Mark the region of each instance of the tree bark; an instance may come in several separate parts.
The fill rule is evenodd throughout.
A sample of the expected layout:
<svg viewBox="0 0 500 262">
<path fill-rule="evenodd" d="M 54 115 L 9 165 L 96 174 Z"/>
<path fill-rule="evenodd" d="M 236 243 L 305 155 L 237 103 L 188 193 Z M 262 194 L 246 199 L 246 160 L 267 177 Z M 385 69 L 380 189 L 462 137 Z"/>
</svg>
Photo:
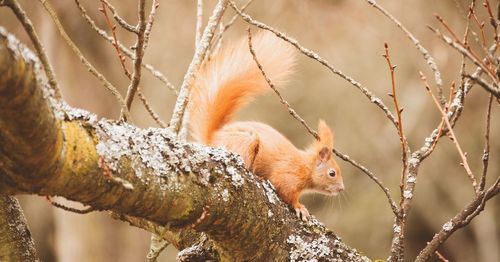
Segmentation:
<svg viewBox="0 0 500 262">
<path fill-rule="evenodd" d="M 27 193 L 53 196 L 57 195 L 86 204 L 95 209 L 112 211 L 116 216 L 153 231 L 161 226 L 168 231 L 163 235 L 179 249 L 185 249 L 198 240 L 198 244 L 183 253 L 191 254 L 212 249 L 215 259 L 226 261 L 298 261 L 315 259 L 319 261 L 369 261 L 344 243 L 315 219 L 302 223 L 278 197 L 269 181 L 263 181 L 246 170 L 240 157 L 222 150 L 179 141 L 169 130 L 156 128 L 140 129 L 129 124 L 103 119 L 98 121 L 96 116 L 80 109 L 73 109 L 61 101 L 57 101 L 41 78 L 37 58 L 12 36 L 0 30 L 0 140 L 0 191 L 9 194 Z M 200 238 L 202 232 L 207 239 Z"/>
<path fill-rule="evenodd" d="M 33 240 L 20 206 L 17 200 L 13 197 L 0 195 L 0 261 L 38 261 Z"/>
</svg>

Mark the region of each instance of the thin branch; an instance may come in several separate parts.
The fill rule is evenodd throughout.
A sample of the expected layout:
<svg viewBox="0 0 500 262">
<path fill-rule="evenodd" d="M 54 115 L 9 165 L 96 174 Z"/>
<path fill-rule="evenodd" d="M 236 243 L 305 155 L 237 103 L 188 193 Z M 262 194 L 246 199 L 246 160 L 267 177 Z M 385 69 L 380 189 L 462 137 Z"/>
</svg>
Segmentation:
<svg viewBox="0 0 500 262">
<path fill-rule="evenodd" d="M 399 215 L 399 211 L 397 206 L 391 195 L 391 194 L 388 188 L 384 186 L 382 182 L 379 180 L 375 174 L 362 165 L 358 163 L 347 155 L 342 154 L 341 152 L 333 148 L 333 152 L 340 158 L 345 161 L 349 163 L 360 170 L 364 173 L 377 184 L 384 193 L 385 194 L 393 212 L 396 217 L 400 216 Z"/>
<path fill-rule="evenodd" d="M 465 169 L 468 176 L 472 183 L 472 185 L 476 194 L 480 191 L 476 180 L 471 170 L 467 160 L 466 153 L 464 153 L 454 133 L 452 126 L 449 121 L 445 111 L 441 107 L 440 105 L 430 88 L 425 77 L 421 71 L 419 73 L 424 84 L 425 88 L 431 97 L 436 106 L 439 110 L 444 120 L 449 132 L 451 140 L 452 140 L 456 147 L 462 160 L 461 164 Z"/>
<path fill-rule="evenodd" d="M 76 45 L 67 34 L 64 29 L 57 15 L 52 7 L 48 1 L 43 0 L 39 0 L 49 14 L 57 28 L 60 34 L 68 45 L 69 45 L 73 52 L 77 55 L 80 60 L 95 77 L 114 95 L 119 104 L 122 109 L 123 115 L 125 119 L 131 118 L 130 116 L 123 98 L 116 88 L 87 60 Z"/>
<path fill-rule="evenodd" d="M 230 20 L 230 21 L 223 25 L 221 24 L 220 26 L 218 35 L 216 36 L 214 41 L 212 41 L 216 44 L 212 44 L 215 46 L 213 50 L 213 53 L 216 53 L 219 49 L 223 40 L 224 33 L 231 27 L 239 16 L 240 15 L 236 14 Z M 249 0 L 239 9 L 243 12 L 254 0 Z"/>
<path fill-rule="evenodd" d="M 137 27 L 137 40 L 134 46 L 134 60 L 133 58 L 134 69 L 131 81 L 127 89 L 126 102 L 127 109 L 130 110 L 132 103 L 140 83 L 141 77 L 141 67 L 142 61 L 144 54 L 145 33 L 147 24 L 145 12 L 145 0 L 139 0 L 138 8 L 139 20 Z M 153 6 L 153 10 L 155 9 Z"/>
<path fill-rule="evenodd" d="M 101 0 L 110 10 L 116 22 L 124 29 L 137 34 L 139 30 L 134 26 L 131 25 L 118 15 L 118 14 L 115 7 L 106 0 Z"/>
<path fill-rule="evenodd" d="M 112 23 L 108 15 L 106 10 L 106 6 L 103 0 L 101 0 L 101 7 L 99 10 L 104 16 L 106 23 L 108 26 L 112 34 L 113 42 L 112 40 L 112 45 L 114 46 L 118 56 L 120 63 L 125 74 L 129 79 L 132 77 L 131 74 L 126 67 L 125 62 L 125 58 L 120 51 L 119 47 L 119 43 L 116 34 L 116 26 L 112 24 Z"/>
<path fill-rule="evenodd" d="M 144 106 L 150 115 L 160 127 L 164 128 L 168 127 L 167 126 L 160 118 L 155 112 L 150 105 L 146 98 L 141 91 L 139 87 L 138 92 L 138 96 L 139 98 L 142 102 Z"/>
<path fill-rule="evenodd" d="M 261 64 L 257 58 L 257 57 L 252 45 L 252 41 L 251 30 L 249 26 L 247 30 L 248 34 L 248 42 L 249 50 L 252 56 L 262 75 L 265 79 L 268 84 L 269 87 L 277 94 L 279 98 L 281 103 L 285 106 L 290 114 L 304 126 L 307 130 L 315 139 L 319 141 L 321 139 L 320 138 L 317 132 L 310 128 L 303 118 L 300 117 L 296 112 L 282 96 L 275 86 L 271 81 L 265 72 Z"/>
<path fill-rule="evenodd" d="M 407 157 L 409 152 L 407 140 L 404 133 L 403 124 L 401 114 L 404 108 L 400 108 L 397 97 L 396 91 L 395 70 L 396 66 L 392 64 L 390 57 L 389 51 L 389 47 L 387 43 L 384 43 L 384 48 L 385 52 L 383 56 L 386 60 L 389 68 L 391 79 L 392 92 L 390 95 L 393 100 L 396 112 L 397 118 L 398 135 L 399 135 L 401 149 L 402 163 L 403 166 L 400 181 L 400 193 L 401 199 L 400 206 L 403 200 L 404 182 L 408 163 L 407 162 Z"/>
<path fill-rule="evenodd" d="M 62 204 L 56 202 L 52 200 L 53 199 L 49 196 L 46 197 L 46 198 L 52 206 L 59 208 L 66 211 L 78 214 L 86 214 L 97 210 L 92 207 L 89 207 L 85 209 L 78 209 L 70 207 L 68 207 Z"/>
<path fill-rule="evenodd" d="M 456 215 L 449 221 L 444 224 L 441 229 L 438 233 L 434 235 L 433 239 L 429 242 L 425 248 L 421 250 L 417 257 L 415 261 L 420 262 L 428 261 L 428 260 L 441 245 L 443 243 L 457 230 L 469 224 L 472 219 L 481 213 L 484 209 L 486 202 L 490 199 L 497 195 L 500 191 L 500 176 L 489 189 L 484 192 L 480 192 L 473 200 Z"/>
<path fill-rule="evenodd" d="M 192 60 L 188 68 L 181 86 L 179 94 L 169 125 L 177 135 L 181 129 L 183 120 L 187 105 L 191 87 L 194 80 L 196 71 L 198 70 L 202 63 L 209 46 L 209 44 L 213 37 L 215 31 L 228 4 L 228 0 L 219 0 L 216 5 L 208 22 L 201 39 L 199 47 L 195 52 Z"/>
<path fill-rule="evenodd" d="M 79 0 L 74 0 L 81 13 L 83 17 L 93 30 L 97 32 L 99 35 L 109 42 L 113 44 L 114 40 L 113 37 L 109 36 L 104 30 L 100 29 L 90 17 L 87 13 L 85 9 L 81 4 Z M 142 64 L 143 67 L 150 71 L 153 76 L 158 79 L 162 82 L 172 91 L 177 95 L 178 93 L 176 89 L 163 74 L 152 66 L 148 64 Z M 124 46 L 118 42 L 118 47 L 128 58 L 133 59 L 134 55 L 133 52 L 128 49 Z"/>
<path fill-rule="evenodd" d="M 146 27 L 144 34 L 144 44 L 143 48 L 144 50 L 147 48 L 149 41 L 152 28 L 153 24 L 154 24 L 154 20 L 156 16 L 156 12 L 159 7 L 159 5 L 158 0 L 153 0 L 152 3 L 151 10 L 148 17 Z"/>
<path fill-rule="evenodd" d="M 483 191 L 485 187 L 489 161 L 490 153 L 490 133 L 491 111 L 493 99 L 493 98 L 492 94 L 490 94 L 488 104 L 486 116 L 486 121 L 485 136 L 484 134 L 485 140 L 485 146 L 483 152 L 482 160 L 483 164 L 483 169 L 482 174 L 479 185 L 479 191 Z"/>
<path fill-rule="evenodd" d="M 500 89 L 498 88 L 496 88 L 489 84 L 485 81 L 482 78 L 473 76 L 466 73 L 464 76 L 469 79 L 470 79 L 476 83 L 488 92 L 493 95 L 497 98 L 500 98 Z"/>
<path fill-rule="evenodd" d="M 242 19 L 248 23 L 264 30 L 270 31 L 278 37 L 289 43 L 299 50 L 303 54 L 312 59 L 317 61 L 326 67 L 333 73 L 339 76 L 354 86 L 364 94 L 369 100 L 380 108 L 384 112 L 388 119 L 392 122 L 395 127 L 397 127 L 397 121 L 394 116 L 380 98 L 379 98 L 374 95 L 366 88 L 349 76 L 345 75 L 344 73 L 339 70 L 335 68 L 326 60 L 321 57 L 316 53 L 304 47 L 298 43 L 298 41 L 287 36 L 283 33 L 265 24 L 255 20 L 250 16 L 239 9 L 233 1 L 229 1 L 230 6 L 239 14 Z"/>
<path fill-rule="evenodd" d="M 443 262 L 449 262 L 449 260 L 444 257 L 437 249 L 435 252 L 435 253 L 438 259 Z"/>
<path fill-rule="evenodd" d="M 427 27 L 432 31 L 446 43 L 464 55 L 468 58 L 476 65 L 482 68 L 483 72 L 484 70 L 492 80 L 497 81 L 496 77 L 495 76 L 488 67 L 473 54 L 467 49 L 463 47 L 461 43 L 458 43 L 454 41 L 448 37 L 444 35 L 438 30 L 434 28 L 430 27 Z"/>
<path fill-rule="evenodd" d="M 436 84 L 436 88 L 438 92 L 438 96 L 440 100 L 440 102 L 444 107 L 445 99 L 443 92 L 443 83 L 440 72 L 433 58 L 427 50 L 421 45 L 419 40 L 398 20 L 382 7 L 374 0 L 366 0 L 369 4 L 381 12 L 385 16 L 394 23 L 397 27 L 401 29 L 404 33 L 413 43 L 416 47 L 418 51 L 422 54 L 425 60 L 434 74 L 434 79 Z"/>
<path fill-rule="evenodd" d="M 2 2 L 0 2 L 0 5 L 4 5 L 10 8 L 22 25 L 29 37 L 34 47 L 38 57 L 39 57 L 43 66 L 50 86 L 55 94 L 55 98 L 60 99 L 62 98 L 62 95 L 56 79 L 54 71 L 43 46 L 37 34 L 31 21 L 25 12 L 16 0 L 5 0 Z"/>
<path fill-rule="evenodd" d="M 197 0 L 197 12 L 196 19 L 195 38 L 195 48 L 198 49 L 200 43 L 202 31 L 203 13 L 203 0 Z"/>
</svg>

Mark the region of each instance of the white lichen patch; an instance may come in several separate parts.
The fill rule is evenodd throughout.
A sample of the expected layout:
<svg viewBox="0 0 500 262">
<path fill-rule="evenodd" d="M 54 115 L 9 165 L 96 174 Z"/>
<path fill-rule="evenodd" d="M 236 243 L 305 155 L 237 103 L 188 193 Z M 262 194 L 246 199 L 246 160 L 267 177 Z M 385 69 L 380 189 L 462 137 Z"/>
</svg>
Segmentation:
<svg viewBox="0 0 500 262">
<path fill-rule="evenodd" d="M 412 192 L 409 190 L 405 190 L 403 193 L 404 198 L 409 199 L 411 199 L 413 196 Z"/>
<path fill-rule="evenodd" d="M 329 245 L 329 239 L 323 235 L 319 237 L 319 238 L 309 242 L 303 240 L 300 236 L 294 235 L 290 235 L 286 242 L 292 246 L 289 253 L 289 257 L 291 262 L 298 261 L 318 261 L 319 258 L 326 258 L 331 252 Z"/>
<path fill-rule="evenodd" d="M 416 177 L 414 176 L 409 176 L 407 180 L 408 183 L 415 183 L 416 181 Z"/>
<path fill-rule="evenodd" d="M 267 214 L 268 218 L 269 218 L 273 217 L 274 213 L 269 209 Z"/>
<path fill-rule="evenodd" d="M 225 202 L 229 201 L 229 193 L 228 189 L 224 189 L 221 195 L 222 196 L 222 200 Z"/>
<path fill-rule="evenodd" d="M 453 228 L 453 223 L 452 221 L 448 221 L 450 222 L 445 223 L 442 228 L 443 228 L 444 231 L 448 232 L 452 230 Z"/>
<path fill-rule="evenodd" d="M 409 159 L 408 162 L 410 166 L 415 167 L 419 164 L 420 161 L 416 158 L 413 157 Z"/>
<path fill-rule="evenodd" d="M 397 225 L 394 225 L 393 227 L 393 231 L 396 233 L 400 233 L 401 231 L 401 227 Z"/>
<path fill-rule="evenodd" d="M 273 186 L 270 181 L 267 180 L 262 182 L 263 189 L 270 203 L 275 204 L 276 204 L 279 198 L 278 197 L 275 192 L 275 190 Z"/>
</svg>

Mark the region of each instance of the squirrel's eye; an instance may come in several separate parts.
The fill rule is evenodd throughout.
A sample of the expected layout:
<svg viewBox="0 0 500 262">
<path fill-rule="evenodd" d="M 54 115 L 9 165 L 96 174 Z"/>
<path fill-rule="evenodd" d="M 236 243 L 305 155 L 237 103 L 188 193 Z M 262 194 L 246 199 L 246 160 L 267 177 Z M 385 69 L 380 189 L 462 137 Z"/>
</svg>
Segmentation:
<svg viewBox="0 0 500 262">
<path fill-rule="evenodd" d="M 328 175 L 331 177 L 335 177 L 336 175 L 336 171 L 334 169 L 330 169 L 328 172 Z"/>
</svg>

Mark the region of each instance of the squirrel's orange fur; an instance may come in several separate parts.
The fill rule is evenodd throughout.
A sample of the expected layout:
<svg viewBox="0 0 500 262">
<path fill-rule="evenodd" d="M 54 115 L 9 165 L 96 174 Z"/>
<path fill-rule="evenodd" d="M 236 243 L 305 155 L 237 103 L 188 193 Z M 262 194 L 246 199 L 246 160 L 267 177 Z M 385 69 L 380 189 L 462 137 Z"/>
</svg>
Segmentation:
<svg viewBox="0 0 500 262">
<path fill-rule="evenodd" d="M 319 141 L 314 140 L 306 150 L 299 150 L 284 136 L 268 125 L 258 122 L 231 122 L 233 115 L 238 109 L 258 95 L 270 90 L 248 49 L 248 40 L 244 39 L 230 47 L 223 49 L 200 69 L 196 77 L 192 94 L 190 130 L 196 141 L 212 146 L 222 146 L 232 152 L 240 154 L 243 158 L 247 167 L 257 175 L 271 181 L 281 198 L 295 209 L 298 216 L 307 219 L 309 215 L 308 211 L 299 201 L 299 195 L 307 189 L 333 196 L 344 189 L 340 168 L 332 158 L 333 134 L 324 121 L 320 120 L 318 127 Z M 259 33 L 253 39 L 252 43 L 258 58 L 270 79 L 276 84 L 281 84 L 292 71 L 295 60 L 294 50 L 291 46 L 268 33 Z"/>
</svg>

